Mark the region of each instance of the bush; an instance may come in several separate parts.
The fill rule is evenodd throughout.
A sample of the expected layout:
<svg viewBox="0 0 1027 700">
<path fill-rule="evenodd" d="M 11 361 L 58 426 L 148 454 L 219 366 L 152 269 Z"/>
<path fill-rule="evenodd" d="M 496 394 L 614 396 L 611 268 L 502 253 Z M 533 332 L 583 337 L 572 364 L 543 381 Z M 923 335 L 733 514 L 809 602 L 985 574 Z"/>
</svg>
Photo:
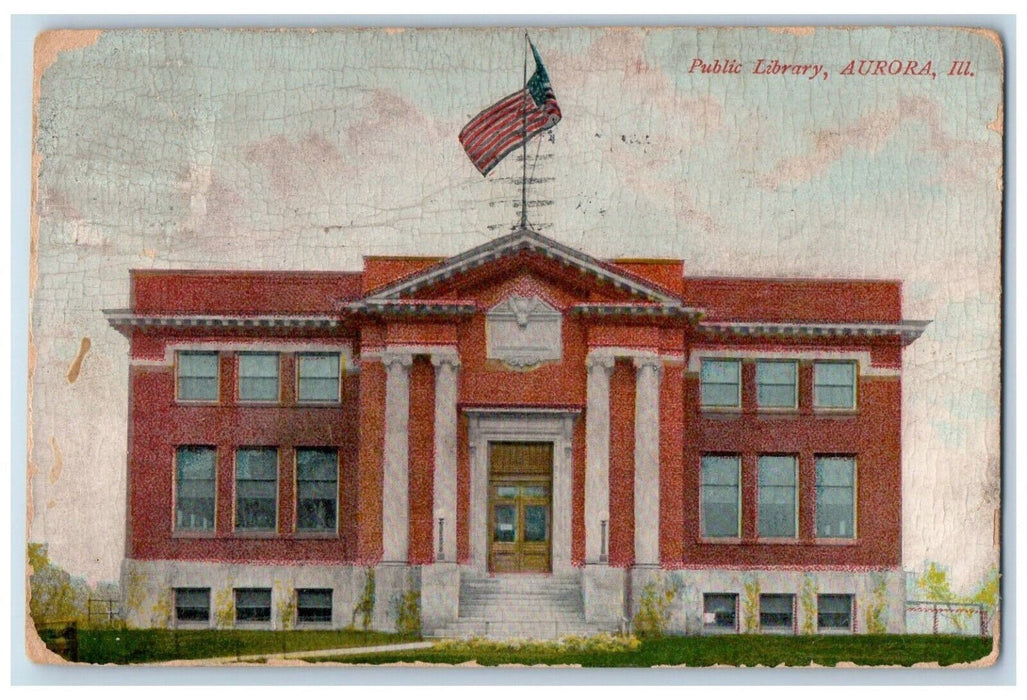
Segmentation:
<svg viewBox="0 0 1027 700">
<path fill-rule="evenodd" d="M 644 585 L 640 599 L 639 609 L 634 618 L 633 627 L 635 633 L 641 637 L 660 637 L 664 635 L 670 615 L 670 609 L 673 601 L 676 596 L 676 590 L 671 587 L 664 587 L 652 581 Z"/>
</svg>

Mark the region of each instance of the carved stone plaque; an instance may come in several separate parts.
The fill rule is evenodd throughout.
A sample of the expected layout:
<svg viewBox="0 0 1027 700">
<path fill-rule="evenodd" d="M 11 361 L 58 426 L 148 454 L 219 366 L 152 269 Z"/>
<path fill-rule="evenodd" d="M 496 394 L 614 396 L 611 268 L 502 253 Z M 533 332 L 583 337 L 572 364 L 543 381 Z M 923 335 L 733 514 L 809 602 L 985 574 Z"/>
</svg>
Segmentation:
<svg viewBox="0 0 1027 700">
<path fill-rule="evenodd" d="M 538 297 L 511 295 L 489 311 L 486 317 L 487 359 L 495 359 L 515 367 L 529 367 L 548 361 L 560 361 L 562 352 L 561 329 L 562 317 L 560 312 Z"/>
</svg>

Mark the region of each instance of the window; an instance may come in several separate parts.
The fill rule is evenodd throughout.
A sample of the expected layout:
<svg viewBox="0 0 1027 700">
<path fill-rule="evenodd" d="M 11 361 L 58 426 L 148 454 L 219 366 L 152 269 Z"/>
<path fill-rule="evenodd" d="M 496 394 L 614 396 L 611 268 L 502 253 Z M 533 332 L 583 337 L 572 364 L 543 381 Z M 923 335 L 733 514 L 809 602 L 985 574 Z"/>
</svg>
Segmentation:
<svg viewBox="0 0 1027 700">
<path fill-rule="evenodd" d="M 210 531 L 214 530 L 215 510 L 215 480 L 216 448 L 199 446 L 177 447 L 175 460 L 176 466 L 176 487 L 175 502 L 176 514 L 175 529 L 182 531 Z"/>
<path fill-rule="evenodd" d="M 175 617 L 176 622 L 209 622 L 210 612 L 210 588 L 175 588 L 174 593 Z"/>
<path fill-rule="evenodd" d="M 737 360 L 717 360 L 703 359 L 701 366 L 701 402 L 704 407 L 737 407 L 741 406 L 740 397 L 740 371 L 741 363 Z"/>
<path fill-rule="evenodd" d="M 794 595 L 778 594 L 760 594 L 760 627 L 764 630 L 792 630 L 794 622 Z"/>
<path fill-rule="evenodd" d="M 297 589 L 297 623 L 330 623 L 332 619 L 332 589 Z"/>
<path fill-rule="evenodd" d="M 737 612 L 738 594 L 703 594 L 703 625 L 705 630 L 713 630 L 737 631 Z"/>
<path fill-rule="evenodd" d="M 701 500 L 701 529 L 703 537 L 739 537 L 739 473 L 740 459 L 736 456 L 725 456 L 707 455 L 702 457 L 701 467 L 702 473 Z"/>
<path fill-rule="evenodd" d="M 235 622 L 271 622 L 271 588 L 240 588 L 234 589 L 235 607 Z"/>
<path fill-rule="evenodd" d="M 856 392 L 855 388 L 856 366 L 854 362 L 815 362 L 814 367 L 814 408 L 828 408 L 851 409 L 855 407 Z"/>
<path fill-rule="evenodd" d="M 757 403 L 760 408 L 797 408 L 797 363 L 793 361 L 757 361 Z"/>
<path fill-rule="evenodd" d="M 243 530 L 274 530 L 277 522 L 277 450 L 273 448 L 243 448 L 236 451 L 236 501 L 235 528 Z"/>
<path fill-rule="evenodd" d="M 853 596 L 848 594 L 824 594 L 817 597 L 817 624 L 819 630 L 837 630 L 852 631 L 852 608 Z"/>
<path fill-rule="evenodd" d="M 760 456 L 758 462 L 758 533 L 760 537 L 773 537 L 792 538 L 797 536 L 797 484 L 796 461 L 795 456 Z"/>
<path fill-rule="evenodd" d="M 298 384 L 298 401 L 305 402 L 338 402 L 340 395 L 340 355 L 336 353 L 319 353 L 315 354 L 299 354 L 297 362 Z"/>
<path fill-rule="evenodd" d="M 337 519 L 338 470 L 337 465 L 337 451 L 330 449 L 320 449 L 298 448 L 296 452 L 297 474 L 297 529 L 309 531 L 335 531 Z"/>
<path fill-rule="evenodd" d="M 217 352 L 177 352 L 177 379 L 176 384 L 177 396 L 178 400 L 195 401 L 217 401 L 219 394 L 219 361 Z"/>
<path fill-rule="evenodd" d="M 274 353 L 240 353 L 238 357 L 238 397 L 240 401 L 254 401 L 275 402 L 279 400 L 279 356 Z"/>
<path fill-rule="evenodd" d="M 816 536 L 822 538 L 855 538 L 855 460 L 850 457 L 816 457 Z"/>
</svg>

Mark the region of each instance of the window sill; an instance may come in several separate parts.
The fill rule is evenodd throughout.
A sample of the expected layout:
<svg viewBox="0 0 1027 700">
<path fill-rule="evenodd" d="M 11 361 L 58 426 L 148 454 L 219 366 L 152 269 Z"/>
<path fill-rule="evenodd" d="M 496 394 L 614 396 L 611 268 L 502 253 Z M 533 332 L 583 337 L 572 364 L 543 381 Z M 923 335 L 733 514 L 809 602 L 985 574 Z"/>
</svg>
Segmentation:
<svg viewBox="0 0 1027 700">
<path fill-rule="evenodd" d="M 795 636 L 796 632 L 792 627 L 763 627 L 761 626 L 759 630 L 760 634 L 780 636 Z"/>
<path fill-rule="evenodd" d="M 824 629 L 818 629 L 816 634 L 826 636 L 842 636 L 855 634 L 851 628 L 826 628 Z"/>
<path fill-rule="evenodd" d="M 177 530 L 172 533 L 172 539 L 214 539 L 218 537 L 217 533 L 213 529 L 208 531 L 199 531 Z"/>
<path fill-rule="evenodd" d="M 338 540 L 340 536 L 338 532 L 334 531 L 297 531 L 288 534 L 292 539 L 309 540 Z"/>
<path fill-rule="evenodd" d="M 204 622 L 196 621 L 176 621 L 174 624 L 174 629 L 189 630 L 211 629 L 210 620 Z"/>
<path fill-rule="evenodd" d="M 296 407 L 307 408 L 327 408 L 338 407 L 342 405 L 342 400 L 324 400 L 320 401 L 316 400 L 296 400 Z"/>
<path fill-rule="evenodd" d="M 859 415 L 858 409 L 854 408 L 836 408 L 818 407 L 814 406 L 812 410 L 815 416 L 826 417 L 854 417 Z"/>
<path fill-rule="evenodd" d="M 725 415 L 733 415 L 742 413 L 742 406 L 707 406 L 701 405 L 700 409 L 703 413 Z"/>
<path fill-rule="evenodd" d="M 800 415 L 801 412 L 798 406 L 782 407 L 761 407 L 757 406 L 757 415 L 768 415 L 785 416 Z"/>
<path fill-rule="evenodd" d="M 244 539 L 276 539 L 281 537 L 281 534 L 275 530 L 234 530 L 230 536 L 231 538 Z"/>
<path fill-rule="evenodd" d="M 847 546 L 851 547 L 858 546 L 861 542 L 855 538 L 818 538 L 814 540 L 814 544 L 818 546 Z"/>
<path fill-rule="evenodd" d="M 275 408 L 284 406 L 280 400 L 250 400 L 236 399 L 236 405 L 241 407 L 264 408 Z"/>
<path fill-rule="evenodd" d="M 743 544 L 743 540 L 739 537 L 701 537 L 699 540 L 700 544 L 719 545 L 738 545 Z"/>
<path fill-rule="evenodd" d="M 803 541 L 797 538 L 785 537 L 761 537 L 753 541 L 753 544 L 760 545 L 796 545 L 809 544 L 808 541 Z"/>
<path fill-rule="evenodd" d="M 220 405 L 220 399 L 184 399 L 176 397 L 175 404 L 181 406 L 191 406 L 195 407 L 210 406 L 216 406 Z"/>
</svg>

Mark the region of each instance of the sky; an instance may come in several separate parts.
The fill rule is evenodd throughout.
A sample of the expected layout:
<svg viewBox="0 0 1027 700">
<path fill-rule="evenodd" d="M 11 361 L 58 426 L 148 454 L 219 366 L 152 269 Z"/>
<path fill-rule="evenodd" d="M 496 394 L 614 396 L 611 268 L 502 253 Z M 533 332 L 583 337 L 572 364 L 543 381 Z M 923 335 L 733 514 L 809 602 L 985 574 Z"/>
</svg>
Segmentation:
<svg viewBox="0 0 1027 700">
<path fill-rule="evenodd" d="M 905 351 L 903 373 L 903 559 L 908 570 L 933 560 L 949 568 L 955 588 L 971 590 L 997 562 L 993 517 L 999 502 L 1002 106 L 1002 51 L 992 34 L 951 28 L 777 29 L 746 28 L 592 29 L 531 30 L 564 116 L 559 125 L 529 147 L 531 224 L 550 237 L 599 257 L 680 257 L 689 275 L 901 279 L 904 317 L 932 321 L 925 334 Z M 520 87 L 524 59 L 521 29 L 449 30 L 125 30 L 50 36 L 37 44 L 36 178 L 30 343 L 30 541 L 48 541 L 55 562 L 93 580 L 117 578 L 124 549 L 128 342 L 106 324 L 101 309 L 127 307 L 130 268 L 359 270 L 363 255 L 450 255 L 508 232 L 518 220 L 520 163 L 510 157 L 483 179 L 462 152 L 456 134 L 476 112 Z M 844 75 L 847 64 L 861 60 L 909 62 L 933 75 Z M 818 65 L 803 75 L 753 73 L 758 64 Z M 738 61 L 738 74 L 690 72 L 697 62 Z M 973 77 L 946 75 L 956 61 L 970 61 Z"/>
</svg>

